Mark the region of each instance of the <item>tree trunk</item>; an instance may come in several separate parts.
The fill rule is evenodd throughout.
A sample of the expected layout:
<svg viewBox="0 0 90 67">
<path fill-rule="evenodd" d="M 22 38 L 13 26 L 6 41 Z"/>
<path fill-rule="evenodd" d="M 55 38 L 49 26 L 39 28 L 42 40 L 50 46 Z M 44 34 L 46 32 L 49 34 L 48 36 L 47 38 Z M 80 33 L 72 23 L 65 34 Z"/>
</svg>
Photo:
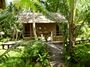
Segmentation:
<svg viewBox="0 0 90 67">
<path fill-rule="evenodd" d="M 16 31 L 14 27 L 13 29 L 13 36 L 12 40 L 16 39 L 15 38 L 15 33 Z"/>
<path fill-rule="evenodd" d="M 35 40 L 37 40 L 36 28 L 35 20 L 35 16 L 34 14 L 33 21 L 33 32 Z"/>
<path fill-rule="evenodd" d="M 68 48 L 70 48 L 68 50 L 70 53 L 73 52 L 73 48 L 75 44 L 76 36 L 76 34 L 75 30 L 76 32 L 75 27 L 74 19 L 75 17 L 75 0 L 71 0 L 72 3 L 70 4 L 71 8 L 70 14 L 71 12 L 69 22 L 69 44 Z"/>
<path fill-rule="evenodd" d="M 76 33 L 74 27 L 75 29 L 74 24 L 70 24 L 69 27 L 69 46 L 68 44 L 69 50 L 68 48 L 69 52 L 72 52 L 73 48 L 75 45 L 76 37 Z"/>
<path fill-rule="evenodd" d="M 36 28 L 35 22 L 33 22 L 33 31 L 35 39 L 36 40 L 37 39 Z"/>
<path fill-rule="evenodd" d="M 15 40 L 17 41 L 18 39 L 18 31 L 16 31 L 16 33 L 15 38 L 16 36 Z"/>
</svg>

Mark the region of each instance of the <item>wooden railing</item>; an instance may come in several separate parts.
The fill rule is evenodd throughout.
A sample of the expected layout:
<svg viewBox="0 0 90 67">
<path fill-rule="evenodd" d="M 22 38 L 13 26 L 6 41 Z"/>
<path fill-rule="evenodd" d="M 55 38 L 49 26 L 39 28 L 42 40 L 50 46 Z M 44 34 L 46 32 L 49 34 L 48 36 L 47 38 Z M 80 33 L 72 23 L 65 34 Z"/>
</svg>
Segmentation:
<svg viewBox="0 0 90 67">
<path fill-rule="evenodd" d="M 53 36 L 53 42 L 58 42 L 63 43 L 64 41 L 64 37 L 62 36 Z"/>
<path fill-rule="evenodd" d="M 54 42 L 58 42 L 63 43 L 64 42 L 64 38 L 61 34 L 60 36 L 52 36 L 52 41 Z M 24 37 L 24 39 L 28 39 L 31 40 L 35 38 L 33 37 Z M 47 42 L 47 38 L 45 38 L 46 40 Z M 40 38 L 42 37 L 37 37 Z"/>
</svg>

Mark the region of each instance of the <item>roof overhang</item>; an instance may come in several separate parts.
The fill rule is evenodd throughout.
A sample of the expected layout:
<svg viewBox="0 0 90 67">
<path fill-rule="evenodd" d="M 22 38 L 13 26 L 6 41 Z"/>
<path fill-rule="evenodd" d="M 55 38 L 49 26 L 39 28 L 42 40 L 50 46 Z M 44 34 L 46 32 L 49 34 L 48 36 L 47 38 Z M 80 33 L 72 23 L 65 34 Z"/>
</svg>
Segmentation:
<svg viewBox="0 0 90 67">
<path fill-rule="evenodd" d="M 19 21 L 22 23 L 34 23 L 32 22 L 39 23 L 54 23 L 62 21 L 62 20 L 65 21 L 65 17 L 61 15 L 58 13 L 52 13 L 51 16 L 52 16 L 56 19 L 52 20 L 50 19 L 43 15 L 44 14 L 39 13 L 25 12 L 21 13 L 20 13 L 19 17 Z M 54 22 L 54 20 L 55 20 L 55 21 Z M 57 20 L 57 21 L 56 22 L 56 20 Z"/>
</svg>

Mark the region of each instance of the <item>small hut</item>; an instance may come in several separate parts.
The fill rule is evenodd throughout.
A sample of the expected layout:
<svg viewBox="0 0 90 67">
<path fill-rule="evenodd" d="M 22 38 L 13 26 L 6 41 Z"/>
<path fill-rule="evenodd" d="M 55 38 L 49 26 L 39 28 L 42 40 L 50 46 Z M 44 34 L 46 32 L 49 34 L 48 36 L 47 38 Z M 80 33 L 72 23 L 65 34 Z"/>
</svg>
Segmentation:
<svg viewBox="0 0 90 67">
<path fill-rule="evenodd" d="M 61 36 L 61 33 L 57 24 L 58 21 L 61 22 L 59 21 L 65 20 L 65 17 L 61 15 L 58 13 L 52 13 L 52 15 L 50 15 L 55 17 L 55 20 L 58 20 L 56 21 L 54 21 L 47 18 L 47 17 L 40 13 L 24 12 L 20 14 L 19 19 L 21 21 L 23 25 L 23 29 L 24 37 L 28 37 L 32 38 L 34 36 L 33 29 L 33 23 L 35 23 L 35 25 L 37 37 L 39 37 L 43 34 L 44 37 L 46 38 L 50 36 L 56 37 Z M 58 39 L 59 40 L 57 37 L 56 40 Z"/>
</svg>

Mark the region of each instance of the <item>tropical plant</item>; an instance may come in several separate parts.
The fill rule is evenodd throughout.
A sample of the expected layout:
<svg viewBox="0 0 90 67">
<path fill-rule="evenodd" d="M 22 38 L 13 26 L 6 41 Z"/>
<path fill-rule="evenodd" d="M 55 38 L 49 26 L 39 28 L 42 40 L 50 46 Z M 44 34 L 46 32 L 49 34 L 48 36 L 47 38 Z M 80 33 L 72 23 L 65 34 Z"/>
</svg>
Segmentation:
<svg viewBox="0 0 90 67">
<path fill-rule="evenodd" d="M 46 50 L 46 45 L 43 43 L 39 41 L 33 41 L 31 42 L 30 42 L 25 46 L 24 51 L 22 56 L 24 57 L 24 61 L 25 63 L 29 62 L 27 63 L 32 63 L 33 65 L 33 62 L 35 66 L 36 63 L 40 63 L 42 67 L 43 65 L 43 67 L 46 66 L 44 67 L 49 66 L 49 62 L 48 58 L 49 60 L 48 52 Z"/>
<path fill-rule="evenodd" d="M 78 66 L 74 66 L 75 65 L 79 65 L 79 66 L 80 67 L 89 67 L 90 65 L 89 61 L 90 63 L 90 57 L 89 59 L 90 53 L 89 54 L 90 49 L 90 45 L 86 44 L 79 44 L 74 50 L 73 56 L 73 60 L 69 59 L 68 61 L 72 62 L 71 63 L 71 65 L 73 65 L 73 67 L 78 67 Z"/>
<path fill-rule="evenodd" d="M 12 2 L 9 7 L 7 7 L 7 9 L 5 9 L 0 12 L 0 31 L 4 31 L 5 32 L 5 38 L 6 36 L 13 37 L 14 38 L 15 34 L 18 32 L 18 30 L 20 30 L 21 29 L 21 24 L 17 21 L 18 20 L 17 14 L 18 15 L 18 9 L 14 5 L 12 5 Z M 17 37 L 16 38 L 17 39 Z M 13 34 L 12 34 L 13 33 Z M 18 34 L 17 34 L 18 35 Z M 13 36 L 12 36 L 13 35 Z"/>
</svg>

